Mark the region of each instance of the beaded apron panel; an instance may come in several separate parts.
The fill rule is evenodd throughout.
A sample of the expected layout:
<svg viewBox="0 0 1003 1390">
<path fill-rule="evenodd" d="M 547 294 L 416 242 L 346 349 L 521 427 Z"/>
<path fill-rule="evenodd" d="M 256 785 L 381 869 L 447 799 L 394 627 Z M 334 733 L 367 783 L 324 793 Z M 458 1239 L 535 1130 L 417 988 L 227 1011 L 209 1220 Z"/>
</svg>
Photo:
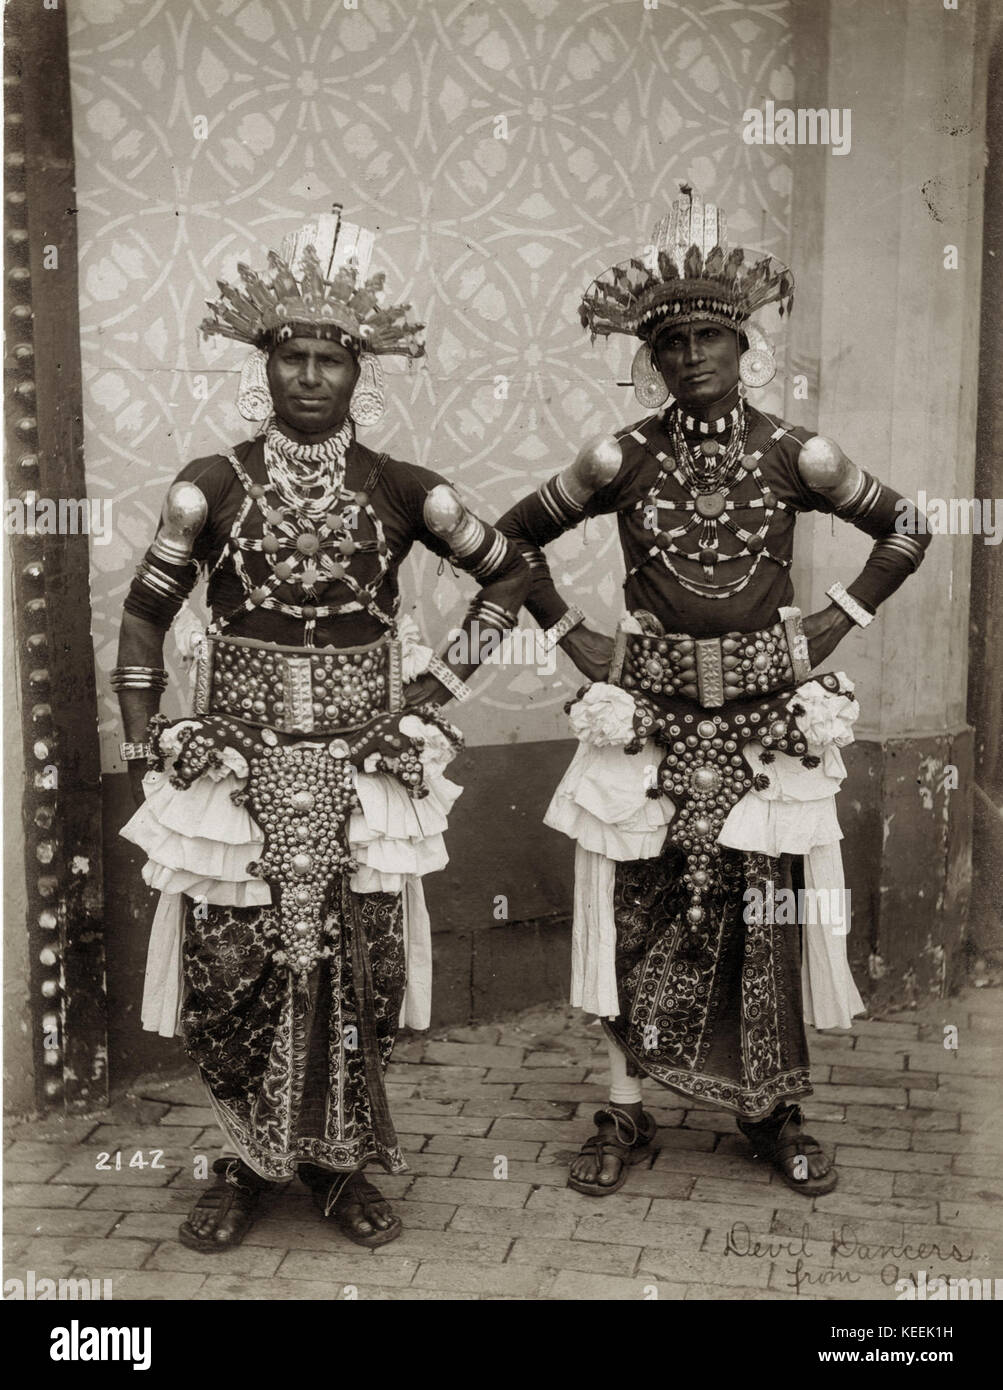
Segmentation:
<svg viewBox="0 0 1003 1390">
<path fill-rule="evenodd" d="M 249 763 L 250 775 L 246 791 L 247 803 L 266 836 L 263 857 L 247 867 L 275 886 L 276 923 L 269 933 L 276 946 L 272 960 L 306 976 L 319 959 L 329 957 L 337 941 L 332 939 L 326 910 L 329 887 L 341 872 L 349 872 L 355 867 L 348 844 L 347 821 L 358 804 L 355 789 L 355 770 L 346 749 L 337 757 L 326 747 L 302 743 L 265 749 Z"/>
<path fill-rule="evenodd" d="M 272 889 L 277 921 L 271 932 L 275 961 L 303 978 L 322 960 L 330 956 L 336 941 L 330 934 L 329 900 L 344 876 L 357 868 L 348 843 L 348 820 L 361 806 L 356 795 L 356 775 L 374 746 L 372 728 L 357 731 L 353 742 L 339 737 L 326 742 L 281 739 L 272 729 L 254 730 L 216 715 L 181 730 L 170 782 L 184 789 L 206 772 L 224 765 L 221 755 L 225 748 L 237 749 L 248 764 L 246 789 L 230 793 L 235 804 L 246 805 L 264 834 L 262 857 L 248 866 L 250 872 L 265 879 Z M 392 773 L 415 798 L 426 795 L 417 741 L 389 731 L 382 738 L 393 750 L 393 760 L 381 757 L 381 770 Z M 156 757 L 163 760 L 160 738 L 169 721 L 158 715 L 151 723 L 151 739 Z"/>
<path fill-rule="evenodd" d="M 687 916 L 694 934 L 700 932 L 705 916 L 702 901 L 718 873 L 720 854 L 717 838 L 729 813 L 750 788 L 764 789 L 770 782 L 766 773 L 752 774 L 742 753 L 746 743 L 761 742 L 760 760 L 768 766 L 778 751 L 800 757 L 807 767 L 818 766 L 818 757 L 807 753 L 807 744 L 796 720 L 804 711 L 797 701 L 794 686 L 755 700 L 733 701 L 712 713 L 672 696 L 633 693 L 637 708 L 634 717 L 635 738 L 626 748 L 626 753 L 639 753 L 643 740 L 651 738 L 666 749 L 648 791 L 650 797 L 669 796 L 677 811 L 668 827 L 668 839 L 686 852 L 687 865 L 683 880 L 691 891 Z M 837 676 L 829 673 L 815 677 L 824 688 L 836 694 L 841 688 Z"/>
</svg>

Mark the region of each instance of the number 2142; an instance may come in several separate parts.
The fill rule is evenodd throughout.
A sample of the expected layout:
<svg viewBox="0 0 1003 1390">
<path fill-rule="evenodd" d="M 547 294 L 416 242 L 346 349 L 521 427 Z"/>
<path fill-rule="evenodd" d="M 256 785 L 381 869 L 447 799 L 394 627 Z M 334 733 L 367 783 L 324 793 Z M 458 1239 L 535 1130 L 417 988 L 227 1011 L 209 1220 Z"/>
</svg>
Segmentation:
<svg viewBox="0 0 1003 1390">
<path fill-rule="evenodd" d="M 160 1161 L 163 1155 L 164 1150 L 151 1150 L 149 1159 L 144 1158 L 143 1151 L 136 1151 L 128 1161 L 127 1167 L 142 1169 L 148 1166 L 157 1169 L 162 1169 L 166 1166 Z M 121 1151 L 116 1151 L 112 1154 L 107 1152 L 99 1153 L 95 1166 L 98 1170 L 109 1171 L 113 1168 L 120 1171 L 123 1166 L 122 1155 Z"/>
</svg>

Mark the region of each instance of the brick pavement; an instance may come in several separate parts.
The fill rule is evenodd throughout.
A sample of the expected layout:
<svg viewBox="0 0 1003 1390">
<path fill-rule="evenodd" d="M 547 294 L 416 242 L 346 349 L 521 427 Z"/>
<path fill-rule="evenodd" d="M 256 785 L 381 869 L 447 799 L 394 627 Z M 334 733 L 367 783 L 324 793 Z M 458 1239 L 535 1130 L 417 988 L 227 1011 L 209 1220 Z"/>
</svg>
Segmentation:
<svg viewBox="0 0 1003 1390">
<path fill-rule="evenodd" d="M 591 1129 L 591 1114 L 604 1096 L 604 1046 L 598 1025 L 566 1007 L 536 1008 L 502 1022 L 401 1039 L 387 1079 L 392 1108 L 411 1171 L 401 1177 L 373 1176 L 404 1218 L 403 1238 L 378 1252 L 357 1248 L 322 1220 L 299 1183 L 270 1199 L 242 1247 L 213 1257 L 189 1251 L 175 1239 L 177 1227 L 202 1185 L 194 1173 L 198 1155 L 211 1162 L 220 1141 L 198 1082 L 187 1078 L 140 1082 L 109 1110 L 92 1116 L 19 1122 L 6 1126 L 5 1278 L 78 1276 L 113 1280 L 114 1297 L 142 1299 L 818 1299 L 896 1298 L 895 1280 L 916 1275 L 1003 1278 L 1003 1122 L 997 1102 L 1003 1027 L 1002 992 L 970 989 L 959 997 L 885 1019 L 860 1021 L 851 1034 L 813 1034 L 811 1044 L 816 1095 L 806 1108 L 814 1135 L 836 1151 L 841 1180 L 835 1192 L 813 1201 L 802 1200 L 750 1156 L 731 1116 L 646 1085 L 646 1103 L 661 1125 L 651 1160 L 632 1169 L 622 1192 L 597 1201 L 565 1188 L 567 1163 Z M 946 1025 L 958 1028 L 958 1050 L 943 1048 Z"/>
</svg>

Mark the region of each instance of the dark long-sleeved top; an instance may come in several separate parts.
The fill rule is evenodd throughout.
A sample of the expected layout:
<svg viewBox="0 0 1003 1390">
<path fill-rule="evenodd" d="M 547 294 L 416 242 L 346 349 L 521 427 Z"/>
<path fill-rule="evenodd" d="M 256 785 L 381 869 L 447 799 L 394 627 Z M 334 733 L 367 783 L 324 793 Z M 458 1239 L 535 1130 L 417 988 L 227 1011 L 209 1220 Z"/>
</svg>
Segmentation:
<svg viewBox="0 0 1003 1390">
<path fill-rule="evenodd" d="M 386 458 L 375 485 L 367 487 L 380 456 L 354 440 L 346 452 L 344 488 L 352 492 L 365 492 L 382 526 L 390 562 L 374 597 L 382 612 L 391 614 L 399 591 L 398 570 L 416 541 L 444 559 L 451 559 L 449 547 L 425 522 L 423 508 L 429 490 L 448 481 L 433 471 L 399 460 Z M 195 541 L 192 558 L 211 574 L 207 600 L 215 622 L 239 609 L 247 597 L 230 554 L 217 565 L 247 494 L 227 456 L 216 455 L 191 461 L 174 479 L 195 484 L 206 498 L 209 514 Z M 274 609 L 257 607 L 237 614 L 227 628 L 229 634 L 292 646 L 303 641 L 304 621 Z M 376 616 L 364 610 L 317 618 L 314 645 L 340 647 L 366 644 L 377 640 L 386 629 Z M 348 603 L 354 598 L 348 587 L 336 580 L 316 584 L 316 597 L 305 597 L 295 578 L 274 588 L 274 596 L 285 603 L 325 605 Z M 254 485 L 268 483 L 262 436 L 237 445 L 233 451 Z M 477 581 L 483 585 L 499 583 L 525 571 L 525 564 L 516 547 L 510 545 L 490 575 Z M 362 586 L 379 574 L 380 563 L 374 548 L 354 553 L 350 562 L 352 576 Z M 134 583 L 125 610 L 152 617 L 162 611 L 172 617 L 172 611 Z M 273 572 L 261 551 L 242 551 L 245 569 L 253 584 L 264 584 Z M 364 508 L 360 508 L 353 538 L 363 546 L 376 544 L 376 530 Z M 263 520 L 257 506 L 251 506 L 241 526 L 241 535 L 252 540 L 263 536 Z M 160 563 L 159 567 L 190 588 L 194 578 L 183 568 Z"/>
<path fill-rule="evenodd" d="M 782 505 L 774 511 L 765 539 L 765 548 L 747 585 L 723 598 L 706 597 L 689 591 L 653 550 L 649 492 L 660 473 L 658 454 L 672 454 L 672 440 L 660 416 L 617 432 L 624 460 L 615 478 L 595 493 L 577 516 L 559 520 L 536 492 L 523 498 L 498 521 L 497 528 L 518 544 L 529 561 L 534 581 L 525 606 L 542 627 L 552 627 L 569 608 L 557 591 L 541 548 L 586 518 L 615 512 L 626 570 L 625 599 L 628 611 L 647 610 L 658 618 L 665 630 L 703 637 L 758 630 L 775 623 L 778 608 L 792 603 L 794 592 L 789 569 L 797 514 L 810 511 L 841 515 L 878 542 L 862 572 L 846 590 L 871 612 L 904 581 L 918 562 L 930 535 L 910 535 L 913 547 L 880 544 L 898 535 L 895 524 L 903 498 L 872 479 L 861 515 L 837 509 L 828 497 L 807 487 L 798 470 L 798 452 L 812 434 L 751 408 L 746 453 L 764 449 L 760 467 L 763 481 Z M 702 586 L 731 585 L 749 570 L 751 558 L 726 559 L 743 548 L 743 540 L 721 527 L 717 549 L 721 557 L 710 579 L 695 555 L 699 548 L 699 526 L 675 541 L 687 555 L 670 554 L 669 560 L 683 578 Z M 748 473 L 729 488 L 728 499 L 736 503 L 735 519 L 750 532 L 760 526 L 764 511 L 741 506 L 753 501 L 761 508 L 762 489 Z M 667 502 L 692 502 L 693 494 L 666 472 L 657 496 Z M 678 526 L 682 513 L 660 512 L 658 527 Z M 771 435 L 782 426 L 786 433 L 769 447 Z"/>
</svg>

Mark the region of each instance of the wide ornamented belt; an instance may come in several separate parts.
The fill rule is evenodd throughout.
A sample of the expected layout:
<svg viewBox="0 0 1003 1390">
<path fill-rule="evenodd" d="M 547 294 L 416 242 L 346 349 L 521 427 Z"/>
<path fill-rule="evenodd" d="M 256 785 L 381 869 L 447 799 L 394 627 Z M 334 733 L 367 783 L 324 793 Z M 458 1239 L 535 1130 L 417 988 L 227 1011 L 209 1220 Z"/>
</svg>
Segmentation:
<svg viewBox="0 0 1003 1390">
<path fill-rule="evenodd" d="M 689 699 L 708 709 L 724 705 L 727 701 L 767 695 L 807 680 L 811 669 L 800 609 L 781 608 L 779 621 L 771 627 L 750 633 L 730 633 L 720 637 L 698 639 L 684 634 L 664 633 L 656 620 L 646 613 L 636 615 L 646 630 L 641 634 L 617 632 L 609 681 L 633 693 Z"/>
<path fill-rule="evenodd" d="M 394 713 L 404 708 L 400 641 L 388 638 L 367 646 L 337 649 L 286 647 L 254 640 L 207 634 L 197 650 L 194 713 L 223 715 L 249 724 L 295 734 L 336 734 L 357 728 L 381 714 Z"/>
</svg>

